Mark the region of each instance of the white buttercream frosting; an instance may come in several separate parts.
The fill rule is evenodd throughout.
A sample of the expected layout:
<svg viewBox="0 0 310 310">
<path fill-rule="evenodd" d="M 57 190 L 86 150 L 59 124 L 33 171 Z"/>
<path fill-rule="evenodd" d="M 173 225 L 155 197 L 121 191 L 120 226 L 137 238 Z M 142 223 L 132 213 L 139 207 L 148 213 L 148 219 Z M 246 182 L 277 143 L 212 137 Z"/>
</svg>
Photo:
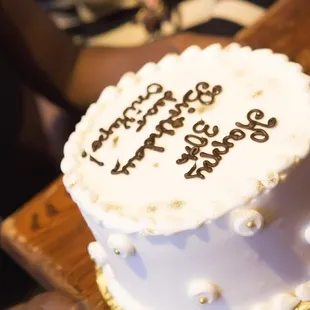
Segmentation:
<svg viewBox="0 0 310 310">
<path fill-rule="evenodd" d="M 271 310 L 270 305 L 270 303 L 266 302 L 267 303 L 263 303 L 255 305 L 250 308 L 250 310 Z"/>
<path fill-rule="evenodd" d="M 310 301 L 310 281 L 307 282 L 302 284 L 298 286 L 295 290 L 295 295 L 302 301 Z"/>
<path fill-rule="evenodd" d="M 107 255 L 105 251 L 102 247 L 98 242 L 91 242 L 88 247 L 88 251 L 90 256 L 95 262 L 98 266 L 102 267 L 106 264 L 107 260 Z"/>
<path fill-rule="evenodd" d="M 299 299 L 295 296 L 292 294 L 288 294 L 282 293 L 273 297 L 270 307 L 274 310 L 294 310 L 296 306 L 300 303 L 300 299 Z"/>
<path fill-rule="evenodd" d="M 261 194 L 258 183 L 265 189 L 271 189 L 279 183 L 280 173 L 288 171 L 294 165 L 296 158 L 303 158 L 309 153 L 310 139 L 310 110 L 309 77 L 302 73 L 299 65 L 290 62 L 282 55 L 275 54 L 268 50 L 254 50 L 231 43 L 226 49 L 216 44 L 202 50 L 195 46 L 188 49 L 181 55 L 167 55 L 158 64 L 148 63 L 136 74 L 130 72 L 124 76 L 116 87 L 110 86 L 104 90 L 96 104 L 91 105 L 66 144 L 61 168 L 65 175 L 64 180 L 66 187 L 79 207 L 103 222 L 105 226 L 127 233 L 139 231 L 154 235 L 162 234 L 167 235 L 197 227 L 206 222 L 220 217 L 235 207 L 244 205 Z M 186 179 L 184 175 L 192 168 L 195 162 L 190 159 L 182 164 L 175 163 L 182 157 L 190 143 L 203 144 L 199 151 L 210 155 L 215 148 L 212 142 L 220 142 L 234 129 L 240 129 L 235 123 L 248 124 L 247 114 L 254 109 L 262 111 L 264 115 L 254 112 L 249 116 L 266 125 L 274 117 L 278 122 L 269 128 L 257 126 L 260 131 L 255 133 L 252 129 L 242 129 L 246 137 L 240 139 L 240 130 L 229 142 L 234 144 L 226 154 L 222 154 L 218 166 L 202 173 L 205 178 Z M 153 133 L 158 134 L 157 125 L 176 112 L 171 112 L 189 90 L 193 91 L 187 108 L 181 108 L 183 119 L 173 125 L 165 123 L 165 129 L 174 131 L 165 133 L 154 142 L 160 151 L 145 148 L 143 156 L 128 166 L 128 174 L 110 174 L 118 162 L 122 168 Z M 92 147 L 94 141 L 107 134 L 112 123 L 134 102 L 147 97 L 149 92 L 149 97 L 126 112 L 127 120 L 125 125 L 120 123 L 112 128 L 113 133 L 94 151 Z M 197 129 L 209 125 L 209 133 L 214 133 L 214 126 L 218 127 L 219 133 L 214 137 L 193 133 L 193 126 L 202 120 Z M 213 104 L 205 104 L 193 99 L 200 91 L 204 92 L 202 101 L 207 102 L 212 99 L 203 83 L 195 90 L 197 84 L 203 82 L 210 84 L 208 90 L 215 92 Z M 255 229 L 246 229 L 237 221 L 234 229 L 241 234 L 252 234 Z M 259 134 L 263 129 L 269 136 L 265 143 L 255 141 L 250 137 L 263 138 Z M 201 154 L 192 155 L 197 157 L 196 166 L 201 167 L 205 158 Z M 185 136 L 196 134 L 199 138 L 189 137 L 185 142 Z M 216 92 L 216 85 L 222 86 L 222 92 Z M 262 222 L 262 218 L 258 217 L 257 228 Z M 216 146 L 222 152 L 223 146 Z"/>
</svg>

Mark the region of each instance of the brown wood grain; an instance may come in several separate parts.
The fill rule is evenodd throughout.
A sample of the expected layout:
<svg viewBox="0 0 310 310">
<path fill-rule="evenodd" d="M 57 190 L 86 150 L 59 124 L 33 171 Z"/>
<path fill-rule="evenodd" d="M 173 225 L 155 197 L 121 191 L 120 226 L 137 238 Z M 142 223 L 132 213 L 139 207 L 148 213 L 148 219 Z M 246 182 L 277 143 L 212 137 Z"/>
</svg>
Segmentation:
<svg viewBox="0 0 310 310">
<path fill-rule="evenodd" d="M 70 296 L 87 301 L 91 309 L 108 309 L 103 301 L 95 281 L 95 271 L 94 266 L 87 254 L 87 246 L 93 239 L 91 234 L 76 206 L 72 201 L 66 192 L 60 177 L 44 191 L 38 195 L 12 216 L 4 221 L 1 231 L 2 247 L 40 283 L 48 289 L 59 289 L 69 294 Z"/>
<path fill-rule="evenodd" d="M 2 239 L 2 245 L 6 251 L 43 285 L 47 288 L 57 288 L 77 298 L 87 300 L 91 309 L 108 309 L 101 297 L 95 281 L 95 269 L 87 254 L 87 245 L 93 239 L 76 206 L 65 191 L 61 179 L 58 179 L 45 190 L 24 206 L 16 213 L 4 221 L 1 229 Z M 304 66 L 306 72 L 310 75 L 310 0 L 283 0 L 273 7 L 260 22 L 238 34 L 236 40 L 256 48 L 266 47 L 287 54 L 291 59 L 300 63 Z"/>
</svg>

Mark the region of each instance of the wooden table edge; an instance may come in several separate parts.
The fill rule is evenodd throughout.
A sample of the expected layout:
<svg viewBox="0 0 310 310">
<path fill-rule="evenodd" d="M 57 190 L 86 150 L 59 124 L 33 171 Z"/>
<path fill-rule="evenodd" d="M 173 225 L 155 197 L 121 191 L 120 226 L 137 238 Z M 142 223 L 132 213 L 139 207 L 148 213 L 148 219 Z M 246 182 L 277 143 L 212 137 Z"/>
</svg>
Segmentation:
<svg viewBox="0 0 310 310">
<path fill-rule="evenodd" d="M 62 291 L 74 296 L 78 296 L 80 294 L 73 287 L 68 285 L 65 281 L 58 281 L 62 277 L 57 277 L 58 269 L 46 256 L 35 249 L 35 248 L 28 247 L 24 236 L 18 235 L 18 231 L 15 227 L 14 222 L 15 222 L 14 218 L 8 218 L 2 222 L 0 228 L 1 246 L 5 252 L 10 253 L 10 256 L 28 273 L 47 290 L 52 290 L 56 288 L 60 289 Z M 53 268 L 49 268 L 49 272 L 44 272 L 47 266 L 53 266 Z M 22 209 L 28 207 L 25 204 L 18 212 L 22 211 Z M 45 264 L 39 263 L 44 259 Z"/>
<path fill-rule="evenodd" d="M 234 36 L 236 42 L 246 42 L 246 38 L 250 37 L 252 32 L 256 32 L 266 21 L 268 21 L 279 12 L 282 8 L 286 7 L 288 2 L 293 1 L 291 0 L 278 0 L 276 3 L 271 6 L 265 14 L 264 16 L 263 16 L 251 26 L 243 29 L 238 32 L 235 37 Z M 293 0 L 296 1 L 298 0 Z"/>
</svg>

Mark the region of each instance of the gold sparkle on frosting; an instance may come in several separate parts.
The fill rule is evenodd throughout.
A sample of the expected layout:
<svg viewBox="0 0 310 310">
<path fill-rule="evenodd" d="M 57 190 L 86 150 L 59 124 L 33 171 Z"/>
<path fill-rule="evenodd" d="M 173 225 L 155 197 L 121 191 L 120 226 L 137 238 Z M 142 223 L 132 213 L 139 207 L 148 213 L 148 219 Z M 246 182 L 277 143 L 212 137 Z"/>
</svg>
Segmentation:
<svg viewBox="0 0 310 310">
<path fill-rule="evenodd" d="M 202 114 L 207 110 L 208 106 L 206 105 L 201 105 L 197 110 L 198 113 L 201 114 Z"/>
<path fill-rule="evenodd" d="M 263 182 L 259 180 L 257 183 L 257 190 L 261 193 L 264 191 L 265 187 L 263 183 L 261 183 Z"/>
<path fill-rule="evenodd" d="M 155 230 L 151 228 L 146 228 L 145 230 L 145 234 L 148 235 L 154 235 L 155 234 Z"/>
<path fill-rule="evenodd" d="M 108 212 L 114 211 L 118 213 L 122 212 L 121 211 L 121 208 L 119 206 L 111 204 L 107 204 L 109 205 L 106 205 L 105 209 L 107 213 Z"/>
<path fill-rule="evenodd" d="M 287 174 L 285 173 L 280 173 L 279 176 L 279 178 L 282 182 L 286 180 L 287 176 Z"/>
<path fill-rule="evenodd" d="M 172 201 L 171 205 L 170 203 L 170 208 L 175 209 L 180 209 L 184 206 L 184 202 L 180 200 L 174 200 L 176 201 Z"/>
<path fill-rule="evenodd" d="M 101 267 L 96 264 L 95 267 L 95 271 L 96 269 L 97 276 L 99 276 L 103 274 L 102 267 Z"/>
<path fill-rule="evenodd" d="M 148 206 L 147 211 L 150 213 L 154 213 L 158 210 L 157 206 L 151 205 L 152 206 Z"/>
<path fill-rule="evenodd" d="M 153 166 L 153 167 L 158 168 L 159 166 L 159 164 L 158 163 L 154 163 Z"/>
<path fill-rule="evenodd" d="M 113 141 L 113 147 L 116 148 L 118 144 L 119 138 L 118 136 L 114 138 Z"/>
<path fill-rule="evenodd" d="M 237 72 L 236 75 L 238 77 L 243 77 L 245 74 L 245 72 L 241 70 Z"/>
<path fill-rule="evenodd" d="M 277 174 L 273 173 L 269 175 L 268 179 L 268 183 L 270 183 L 270 184 L 275 186 L 276 185 L 277 185 L 279 180 L 279 176 Z"/>
<path fill-rule="evenodd" d="M 74 188 L 72 187 L 76 186 L 77 183 L 75 182 L 71 182 L 69 185 L 70 188 Z"/>
<path fill-rule="evenodd" d="M 263 91 L 261 90 L 256 91 L 253 95 L 252 98 L 256 98 L 262 95 L 263 93 Z"/>
</svg>

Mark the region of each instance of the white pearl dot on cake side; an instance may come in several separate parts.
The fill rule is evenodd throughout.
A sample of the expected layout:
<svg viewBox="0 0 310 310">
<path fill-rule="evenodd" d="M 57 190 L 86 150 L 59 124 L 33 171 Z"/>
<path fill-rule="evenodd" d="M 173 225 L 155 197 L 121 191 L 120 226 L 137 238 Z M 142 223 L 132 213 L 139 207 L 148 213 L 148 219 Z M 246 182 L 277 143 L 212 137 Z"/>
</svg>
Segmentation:
<svg viewBox="0 0 310 310">
<path fill-rule="evenodd" d="M 253 209 L 248 209 L 244 208 L 242 209 L 237 209 L 231 212 L 231 219 L 234 229 L 236 233 L 242 236 L 249 237 L 255 235 L 258 231 L 262 229 L 264 223 L 264 219 L 261 214 L 257 211 Z"/>
<path fill-rule="evenodd" d="M 206 280 L 202 279 L 196 279 L 198 280 L 193 280 L 189 285 L 188 290 L 189 294 L 197 303 L 202 304 L 211 304 L 216 300 L 219 298 L 219 293 L 217 287 L 213 284 Z"/>
<path fill-rule="evenodd" d="M 135 248 L 130 239 L 127 235 L 121 234 L 111 234 L 108 239 L 107 241 L 109 248 L 113 250 L 116 255 L 120 255 L 121 257 L 126 258 L 135 254 Z"/>
</svg>

